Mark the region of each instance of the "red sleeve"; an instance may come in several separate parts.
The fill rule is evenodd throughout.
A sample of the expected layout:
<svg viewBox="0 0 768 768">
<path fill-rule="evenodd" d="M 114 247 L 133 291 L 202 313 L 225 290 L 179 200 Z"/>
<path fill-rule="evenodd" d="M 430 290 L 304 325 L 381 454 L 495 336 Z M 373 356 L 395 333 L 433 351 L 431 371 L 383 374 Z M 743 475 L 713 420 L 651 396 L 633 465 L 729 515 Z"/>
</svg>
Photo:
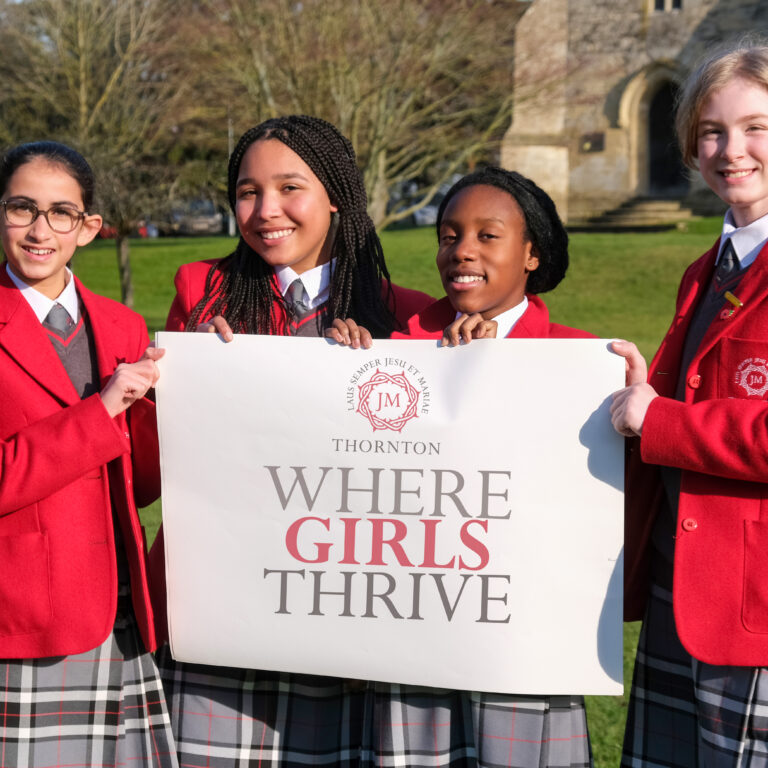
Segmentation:
<svg viewBox="0 0 768 768">
<path fill-rule="evenodd" d="M 171 305 L 165 327 L 166 331 L 184 331 L 192 309 L 191 295 L 191 291 L 188 278 L 189 270 L 187 265 L 182 265 L 177 272 L 174 279 L 176 294 Z"/>
<path fill-rule="evenodd" d="M 168 641 L 167 602 L 167 586 L 165 566 L 164 541 L 164 531 L 162 524 L 151 547 L 148 557 L 147 566 L 152 593 L 152 602 L 155 619 L 155 631 L 158 647 Z"/>
<path fill-rule="evenodd" d="M 0 443 L 0 515 L 8 514 L 48 497 L 84 475 L 111 461 L 129 450 L 128 436 L 109 415 L 102 403 L 99 394 L 95 395 L 31 424 Z"/>
<path fill-rule="evenodd" d="M 131 442 L 131 457 L 134 482 L 134 498 L 137 507 L 146 507 L 159 497 L 161 491 L 159 461 L 159 448 L 156 419 L 155 404 L 150 400 L 144 397 L 129 408 L 128 419 Z"/>
<path fill-rule="evenodd" d="M 693 404 L 687 404 L 671 398 L 657 397 L 650 404 L 644 422 L 640 444 L 642 460 L 648 463 L 673 467 L 727 478 L 765 483 L 768 479 L 768 402 L 735 398 L 706 400 Z"/>
<path fill-rule="evenodd" d="M 130 436 L 131 448 L 130 456 L 134 499 L 137 507 L 145 507 L 160 496 L 159 448 L 154 399 L 154 391 L 150 390 L 148 396 L 134 402 L 125 412 L 125 422 Z M 149 338 L 145 322 L 141 316 L 131 312 L 125 325 L 126 347 L 130 348 L 127 342 L 129 337 L 132 349 L 127 359 L 132 362 L 140 359 L 149 344 Z M 119 416 L 116 423 L 120 424 L 122 420 Z"/>
<path fill-rule="evenodd" d="M 599 338 L 591 333 L 578 329 L 554 323 L 550 325 L 549 338 Z"/>
<path fill-rule="evenodd" d="M 435 302 L 435 299 L 427 294 L 420 291 L 405 288 L 392 284 L 392 294 L 390 298 L 390 308 L 394 311 L 397 322 L 400 327 L 396 329 L 402 331 L 408 326 L 408 322 L 411 317 L 419 313 L 426 307 Z"/>
</svg>

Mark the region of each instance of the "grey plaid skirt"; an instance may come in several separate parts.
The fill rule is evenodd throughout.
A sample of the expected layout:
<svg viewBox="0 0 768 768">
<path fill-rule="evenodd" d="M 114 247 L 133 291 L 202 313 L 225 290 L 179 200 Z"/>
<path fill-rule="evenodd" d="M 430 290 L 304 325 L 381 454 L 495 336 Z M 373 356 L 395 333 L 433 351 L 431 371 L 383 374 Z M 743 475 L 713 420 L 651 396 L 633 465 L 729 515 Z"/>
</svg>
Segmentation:
<svg viewBox="0 0 768 768">
<path fill-rule="evenodd" d="M 625 735 L 622 766 L 638 768 L 650 766 L 746 768 L 768 767 L 768 670 L 764 668 L 717 666 L 702 663 L 690 656 L 680 643 L 675 629 L 671 592 L 672 566 L 658 556 L 654 565 L 654 581 L 639 641 Z"/>
<path fill-rule="evenodd" d="M 309 766 L 336 766 L 340 768 L 404 766 L 439 768 L 518 768 L 592 765 L 583 698 L 513 696 L 445 690 L 313 676 L 193 665 L 174 662 L 166 645 L 158 657 L 182 768 L 297 768 Z"/>
<path fill-rule="evenodd" d="M 118 614 L 113 631 L 103 644 L 88 652 L 64 657 L 21 660 L 0 660 L 0 768 L 102 768 L 120 766 L 178 768 L 177 757 L 161 682 L 152 656 L 144 651 L 129 599 L 121 597 L 118 604 Z"/>
</svg>

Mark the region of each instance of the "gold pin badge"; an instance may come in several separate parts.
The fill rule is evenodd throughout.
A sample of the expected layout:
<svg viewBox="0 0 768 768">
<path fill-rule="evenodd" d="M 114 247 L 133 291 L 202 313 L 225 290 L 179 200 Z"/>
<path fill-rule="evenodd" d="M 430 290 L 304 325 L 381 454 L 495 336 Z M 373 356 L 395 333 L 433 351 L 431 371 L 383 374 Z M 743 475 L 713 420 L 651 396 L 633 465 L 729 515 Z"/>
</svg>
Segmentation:
<svg viewBox="0 0 768 768">
<path fill-rule="evenodd" d="M 730 291 L 726 291 L 724 295 L 725 298 L 732 306 L 723 310 L 720 316 L 724 319 L 732 317 L 734 313 L 743 307 L 744 305 L 742 301 Z"/>
</svg>

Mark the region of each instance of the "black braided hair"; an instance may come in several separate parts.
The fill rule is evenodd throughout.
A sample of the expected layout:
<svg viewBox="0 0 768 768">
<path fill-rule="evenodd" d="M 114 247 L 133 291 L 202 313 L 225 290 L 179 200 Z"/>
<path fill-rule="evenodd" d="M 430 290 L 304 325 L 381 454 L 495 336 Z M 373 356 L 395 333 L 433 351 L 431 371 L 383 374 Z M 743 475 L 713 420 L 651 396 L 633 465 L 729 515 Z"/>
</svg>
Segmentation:
<svg viewBox="0 0 768 768">
<path fill-rule="evenodd" d="M 506 192 L 516 201 L 522 212 L 525 222 L 524 242 L 532 242 L 534 255 L 539 259 L 538 268 L 529 273 L 526 288 L 527 293 L 535 294 L 547 292 L 555 288 L 564 277 L 569 263 L 568 248 L 568 235 L 551 198 L 531 180 L 514 171 L 489 166 L 467 175 L 454 184 L 441 202 L 438 212 L 436 225 L 438 236 L 442 219 L 446 208 L 451 199 L 464 188 L 475 185 L 484 185 L 496 187 Z"/>
<path fill-rule="evenodd" d="M 239 140 L 229 160 L 228 173 L 228 192 L 230 208 L 235 212 L 237 181 L 241 162 L 248 148 L 259 140 L 278 139 L 297 154 L 311 169 L 323 185 L 331 201 L 338 209 L 338 221 L 331 250 L 334 266 L 331 279 L 327 315 L 331 318 L 352 318 L 369 330 L 375 338 L 388 338 L 395 325 L 395 316 L 388 306 L 392 298 L 390 281 L 381 245 L 373 223 L 367 212 L 367 197 L 352 145 L 332 124 L 316 117 L 294 115 L 270 119 L 247 131 Z M 186 329 L 194 330 L 211 300 L 206 314 L 221 314 L 236 332 L 270 334 L 276 330 L 271 310 L 275 296 L 272 285 L 272 268 L 240 237 L 236 250 L 209 271 L 202 298 L 192 310 Z"/>
</svg>

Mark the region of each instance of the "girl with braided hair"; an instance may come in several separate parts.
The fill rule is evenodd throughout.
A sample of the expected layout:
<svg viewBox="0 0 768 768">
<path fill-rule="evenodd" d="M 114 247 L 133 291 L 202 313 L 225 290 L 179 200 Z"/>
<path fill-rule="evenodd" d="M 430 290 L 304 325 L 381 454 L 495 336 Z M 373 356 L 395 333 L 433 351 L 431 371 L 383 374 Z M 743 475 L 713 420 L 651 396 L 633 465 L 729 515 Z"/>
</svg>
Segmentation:
<svg viewBox="0 0 768 768">
<path fill-rule="evenodd" d="M 551 198 L 533 182 L 517 173 L 490 166 L 463 177 L 450 189 L 439 208 L 436 226 L 438 239 L 437 266 L 447 295 L 412 317 L 407 324 L 407 334 L 394 332 L 392 338 L 442 339 L 442 345 L 456 345 L 477 338 L 587 338 L 592 334 L 550 322 L 548 310 L 537 294 L 554 289 L 564 277 L 568 266 L 568 237 Z M 366 725 L 363 765 L 519 768 L 550 766 L 590 766 L 592 761 L 583 697 L 574 695 L 550 696 L 509 695 L 374 683 L 369 684 L 367 707 L 373 714 Z M 337 320 L 328 335 L 346 345 L 371 347 L 371 336 L 356 324 Z"/>
<path fill-rule="evenodd" d="M 385 337 L 433 299 L 425 294 L 392 285 L 375 228 L 366 210 L 367 196 L 351 143 L 330 123 L 308 115 L 273 118 L 247 131 L 239 140 L 230 159 L 228 171 L 228 197 L 241 234 L 235 251 L 224 259 L 183 265 L 175 277 L 177 292 L 167 321 L 166 330 L 218 331 L 228 340 L 233 332 L 309 336 L 321 336 L 332 318 L 354 317 L 378 337 Z"/>
<path fill-rule="evenodd" d="M 239 225 L 240 239 L 234 252 L 222 260 L 187 264 L 179 269 L 175 281 L 177 291 L 166 325 L 167 330 L 219 332 L 228 341 L 234 332 L 300 336 L 321 336 L 333 318 L 353 317 L 384 339 L 414 313 L 433 301 L 429 295 L 391 285 L 376 229 L 366 211 L 367 197 L 351 143 L 331 124 L 311 116 L 290 116 L 271 119 L 247 131 L 240 139 L 229 161 L 228 200 Z M 247 765 L 272 766 L 359 765 L 366 694 L 366 683 L 326 677 L 175 663 L 166 645 L 159 655 L 181 765 L 226 768 Z M 164 595 L 163 529 L 150 552 L 156 593 Z"/>
</svg>

